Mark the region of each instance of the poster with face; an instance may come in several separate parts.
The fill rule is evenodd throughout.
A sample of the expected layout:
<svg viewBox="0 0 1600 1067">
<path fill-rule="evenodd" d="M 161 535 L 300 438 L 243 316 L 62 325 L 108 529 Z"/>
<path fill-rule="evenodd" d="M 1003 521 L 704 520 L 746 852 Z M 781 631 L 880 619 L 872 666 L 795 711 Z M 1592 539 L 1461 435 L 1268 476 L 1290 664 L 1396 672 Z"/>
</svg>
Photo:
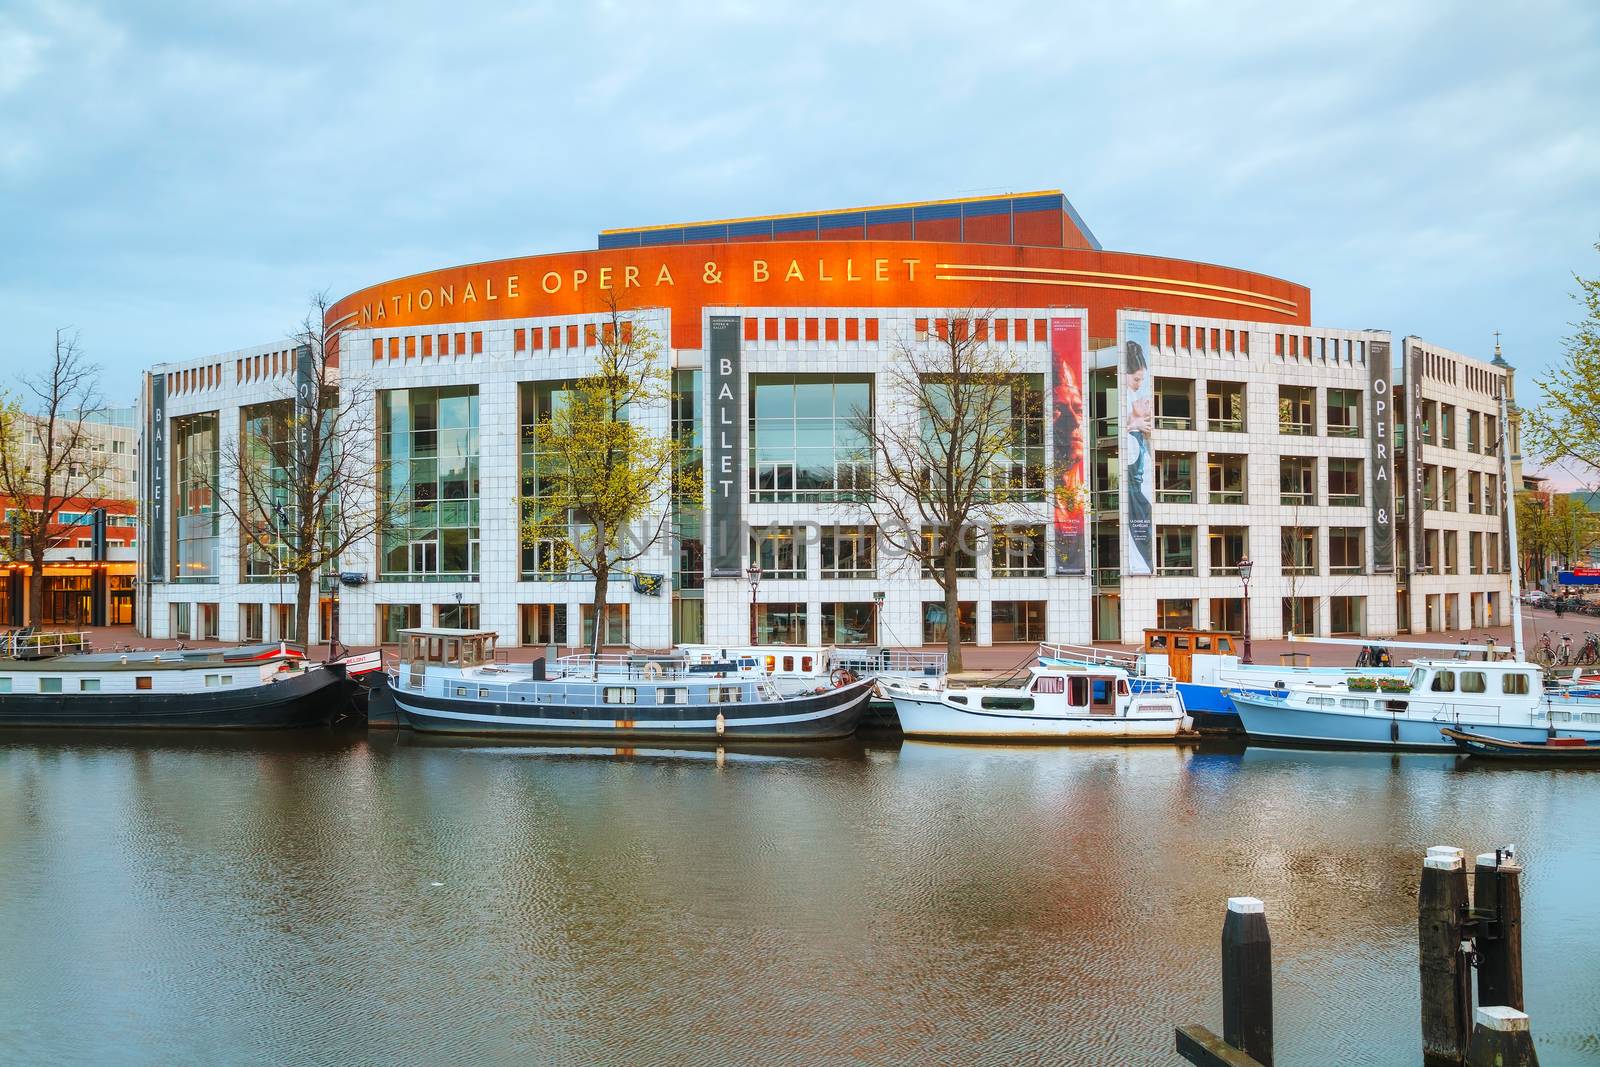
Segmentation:
<svg viewBox="0 0 1600 1067">
<path fill-rule="evenodd" d="M 1086 346 L 1086 321 L 1083 317 L 1051 318 L 1050 323 L 1052 417 L 1051 422 L 1052 456 L 1052 503 L 1055 549 L 1055 574 L 1076 577 L 1086 574 L 1085 509 L 1085 489 L 1087 474 L 1086 426 L 1083 387 L 1083 353 Z"/>
<path fill-rule="evenodd" d="M 1146 348 L 1150 334 L 1149 320 L 1124 320 L 1120 385 L 1121 449 L 1120 460 L 1124 466 L 1123 491 L 1126 501 L 1123 571 L 1129 575 L 1149 575 L 1153 573 L 1154 538 L 1152 503 L 1154 488 L 1154 462 L 1151 437 L 1154 426 L 1153 379 L 1149 370 Z"/>
</svg>

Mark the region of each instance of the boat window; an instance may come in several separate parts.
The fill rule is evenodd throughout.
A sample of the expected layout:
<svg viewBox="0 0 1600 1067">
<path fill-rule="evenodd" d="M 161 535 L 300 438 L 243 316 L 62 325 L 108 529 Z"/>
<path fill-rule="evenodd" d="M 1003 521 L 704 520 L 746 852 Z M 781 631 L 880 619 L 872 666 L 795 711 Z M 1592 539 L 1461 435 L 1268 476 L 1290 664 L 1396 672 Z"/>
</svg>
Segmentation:
<svg viewBox="0 0 1600 1067">
<path fill-rule="evenodd" d="M 1453 672 L 1447 671 L 1437 671 L 1430 687 L 1433 692 L 1455 692 L 1455 677 Z"/>
<path fill-rule="evenodd" d="M 220 676 L 216 674 L 206 674 L 204 680 L 204 685 L 207 687 L 214 687 L 218 685 L 220 680 Z"/>
<path fill-rule="evenodd" d="M 1174 641 L 1175 650 L 1190 650 L 1190 641 L 1188 637 L 1184 636 L 1177 636 Z"/>
<path fill-rule="evenodd" d="M 1195 649 L 1201 651 L 1208 651 L 1212 649 L 1212 639 L 1208 636 L 1195 637 Z"/>
<path fill-rule="evenodd" d="M 688 703 L 688 689 L 680 687 L 658 687 L 656 691 L 657 705 L 683 705 Z"/>
<path fill-rule="evenodd" d="M 1037 694 L 1059 694 L 1065 691 L 1065 678 L 1058 675 L 1044 675 L 1035 679 L 1032 691 Z"/>
<path fill-rule="evenodd" d="M 981 700 L 981 706 L 986 709 L 999 710 L 1030 711 L 1034 709 L 1034 700 L 1030 697 L 996 696 L 983 696 Z M 1075 683 L 1081 679 L 1074 679 Z"/>
<path fill-rule="evenodd" d="M 62 679 L 58 677 L 41 677 L 39 680 L 39 692 L 44 693 L 58 693 L 62 691 Z"/>
<path fill-rule="evenodd" d="M 604 687 L 603 702 L 607 704 L 636 704 L 636 689 L 632 687 L 625 687 L 610 686 Z"/>
<path fill-rule="evenodd" d="M 1226 637 L 1218 638 L 1218 652 L 1231 653 L 1233 649 L 1230 638 Z"/>
<path fill-rule="evenodd" d="M 1415 689 L 1420 685 L 1425 673 L 1422 668 L 1414 668 L 1407 677 L 1407 686 L 1411 689 Z"/>
<path fill-rule="evenodd" d="M 1130 689 L 1129 682 L 1125 679 L 1119 678 L 1117 688 L 1119 695 L 1125 696 L 1130 694 Z"/>
<path fill-rule="evenodd" d="M 444 662 L 456 662 L 460 657 L 460 643 L 459 639 L 453 638 L 449 638 L 444 641 Z"/>
<path fill-rule="evenodd" d="M 231 686 L 234 680 L 232 674 L 223 674 L 221 677 L 221 684 L 224 686 Z"/>
<path fill-rule="evenodd" d="M 1344 708 L 1363 711 L 1367 709 L 1367 701 L 1359 698 L 1344 698 L 1340 700 L 1340 706 Z"/>
<path fill-rule="evenodd" d="M 1519 695 L 1525 695 L 1530 692 L 1529 675 L 1516 673 L 1508 673 L 1502 676 L 1502 692 L 1506 694 Z"/>
<path fill-rule="evenodd" d="M 1098 707 L 1108 706 L 1114 703 L 1114 679 L 1105 677 L 1096 677 L 1091 679 L 1092 704 Z"/>
<path fill-rule="evenodd" d="M 802 656 L 801 665 L 802 672 L 810 674 L 813 670 L 814 659 L 811 655 Z"/>
<path fill-rule="evenodd" d="M 1068 704 L 1077 707 L 1088 706 L 1088 678 L 1079 676 L 1070 678 L 1069 695 Z"/>
<path fill-rule="evenodd" d="M 12 679 L 9 677 L 0 677 L 0 693 L 8 693 L 12 691 Z"/>
<path fill-rule="evenodd" d="M 765 668 L 768 674 L 774 673 L 776 666 L 776 657 L 770 655 L 765 657 Z"/>
<path fill-rule="evenodd" d="M 1165 634 L 1155 634 L 1149 636 L 1148 643 L 1148 649 L 1154 651 L 1165 650 L 1167 647 L 1167 639 Z"/>
<path fill-rule="evenodd" d="M 454 695 L 458 697 L 465 697 L 469 694 L 466 686 L 456 686 L 454 689 Z"/>
<path fill-rule="evenodd" d="M 97 692 L 101 690 L 101 680 L 98 678 L 84 678 L 79 680 L 79 691 L 86 692 Z"/>
<path fill-rule="evenodd" d="M 737 702 L 742 702 L 744 691 L 742 687 L 734 686 L 722 687 L 722 701 L 726 703 Z"/>
<path fill-rule="evenodd" d="M 1314 706 L 1333 706 L 1335 703 L 1335 699 L 1331 697 L 1317 696 L 1307 697 L 1306 704 Z"/>
<path fill-rule="evenodd" d="M 968 705 L 968 698 L 964 695 L 953 695 L 948 697 L 949 702 L 964 705 Z"/>
<path fill-rule="evenodd" d="M 153 676 L 136 676 L 136 689 L 141 690 L 151 690 L 153 687 Z"/>
<path fill-rule="evenodd" d="M 783 670 L 786 672 L 793 672 L 794 668 L 794 657 L 791 655 L 787 655 L 783 657 Z"/>
<path fill-rule="evenodd" d="M 1487 691 L 1486 679 L 1484 673 L 1480 671 L 1462 671 L 1460 675 L 1460 691 L 1464 693 L 1483 693 Z"/>
<path fill-rule="evenodd" d="M 487 699 L 491 696 L 490 690 L 484 687 L 479 687 L 477 691 L 478 698 Z"/>
</svg>

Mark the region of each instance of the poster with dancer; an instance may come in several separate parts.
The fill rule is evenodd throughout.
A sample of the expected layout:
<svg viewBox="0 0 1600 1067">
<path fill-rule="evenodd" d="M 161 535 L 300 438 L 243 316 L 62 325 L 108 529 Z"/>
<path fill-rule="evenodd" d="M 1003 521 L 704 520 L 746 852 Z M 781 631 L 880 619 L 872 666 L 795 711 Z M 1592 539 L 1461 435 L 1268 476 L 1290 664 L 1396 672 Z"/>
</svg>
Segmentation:
<svg viewBox="0 0 1600 1067">
<path fill-rule="evenodd" d="M 1154 462 L 1151 437 L 1154 426 L 1153 380 L 1149 370 L 1146 348 L 1150 335 L 1149 320 L 1124 319 L 1120 385 L 1121 449 L 1120 458 L 1124 471 L 1122 490 L 1126 500 L 1123 573 L 1130 575 L 1149 575 L 1153 573 L 1154 539 L 1152 503 L 1154 488 Z"/>
<path fill-rule="evenodd" d="M 1085 508 L 1087 469 L 1085 406 L 1083 388 L 1083 355 L 1086 345 L 1086 318 L 1080 317 L 1050 319 L 1051 382 L 1052 408 L 1051 425 L 1052 445 L 1052 504 L 1055 550 L 1055 574 L 1067 576 L 1086 575 Z"/>
</svg>

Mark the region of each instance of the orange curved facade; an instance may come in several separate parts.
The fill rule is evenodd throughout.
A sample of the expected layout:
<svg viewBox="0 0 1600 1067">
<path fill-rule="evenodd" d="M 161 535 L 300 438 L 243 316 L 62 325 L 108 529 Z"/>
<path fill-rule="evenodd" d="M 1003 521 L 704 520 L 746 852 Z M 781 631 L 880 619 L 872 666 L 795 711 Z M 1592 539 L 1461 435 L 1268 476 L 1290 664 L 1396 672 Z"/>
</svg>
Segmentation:
<svg viewBox="0 0 1600 1067">
<path fill-rule="evenodd" d="M 441 269 L 377 284 L 340 299 L 327 313 L 328 328 L 392 329 L 441 324 L 595 313 L 614 298 L 621 307 L 669 307 L 673 348 L 702 349 L 702 309 L 706 307 L 900 307 L 958 309 L 1087 307 L 1091 337 L 1113 338 L 1119 309 L 1287 325 L 1310 325 L 1310 289 L 1282 279 L 1223 266 L 1161 257 L 1086 249 L 910 240 L 868 240 L 786 240 L 646 246 L 530 256 Z"/>
</svg>

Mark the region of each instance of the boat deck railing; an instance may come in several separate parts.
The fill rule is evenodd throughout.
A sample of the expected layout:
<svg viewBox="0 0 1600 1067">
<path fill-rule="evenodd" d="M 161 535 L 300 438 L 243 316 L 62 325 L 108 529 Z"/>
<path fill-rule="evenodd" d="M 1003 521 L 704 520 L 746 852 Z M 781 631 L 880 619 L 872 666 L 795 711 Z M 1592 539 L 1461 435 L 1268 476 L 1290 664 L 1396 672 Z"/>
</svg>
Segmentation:
<svg viewBox="0 0 1600 1067">
<path fill-rule="evenodd" d="M 547 676 L 553 679 L 576 679 L 586 677 L 600 677 L 642 680 L 702 678 L 709 676 L 706 671 L 691 671 L 688 662 L 682 657 L 628 653 L 601 653 L 597 654 L 575 654 L 558 657 L 547 669 Z"/>
<path fill-rule="evenodd" d="M 0 658 L 21 659 L 35 659 L 61 655 L 85 653 L 91 650 L 90 634 L 85 631 L 38 633 L 25 629 L 11 631 L 0 634 Z"/>
<path fill-rule="evenodd" d="M 846 668 L 861 677 L 890 675 L 939 677 L 948 673 L 948 653 L 916 650 L 879 649 L 836 649 L 833 658 L 835 665 Z"/>
<path fill-rule="evenodd" d="M 1083 646 L 1068 644 L 1052 644 L 1040 643 L 1038 651 L 1040 658 L 1060 659 L 1089 664 L 1115 666 L 1132 671 L 1137 668 L 1139 658 L 1137 654 L 1094 646 Z"/>
<path fill-rule="evenodd" d="M 659 679 L 602 673 L 589 678 L 569 676 L 537 680 L 510 671 L 504 679 L 489 677 L 480 672 L 471 676 L 429 678 L 424 688 L 403 688 L 407 692 L 426 692 L 431 696 L 490 703 L 540 705 L 556 707 L 575 706 L 616 707 L 618 719 L 635 718 L 635 713 L 658 707 L 668 709 L 684 705 L 685 700 L 662 701 L 655 693 L 684 688 L 678 685 L 651 685 L 655 680 L 680 681 L 688 679 Z M 738 688 L 740 699 L 735 704 L 782 699 L 765 679 L 735 678 L 720 679 L 696 674 L 695 680 L 704 680 L 711 688 Z"/>
</svg>

